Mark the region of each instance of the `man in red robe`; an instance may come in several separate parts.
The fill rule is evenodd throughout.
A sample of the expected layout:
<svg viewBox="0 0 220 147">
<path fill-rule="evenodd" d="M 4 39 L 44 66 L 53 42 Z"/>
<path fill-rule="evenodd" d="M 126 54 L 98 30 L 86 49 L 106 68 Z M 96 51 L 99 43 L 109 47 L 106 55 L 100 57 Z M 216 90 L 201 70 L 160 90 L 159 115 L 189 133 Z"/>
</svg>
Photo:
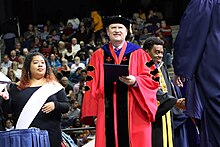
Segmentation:
<svg viewBox="0 0 220 147">
<path fill-rule="evenodd" d="M 150 56 L 142 49 L 140 47 L 125 41 L 130 25 L 130 21 L 124 17 L 118 16 L 112 16 L 107 18 L 105 22 L 107 34 L 109 36 L 110 42 L 93 53 L 88 67 L 87 86 L 88 90 L 84 96 L 82 108 L 82 115 L 81 119 L 84 124 L 94 125 L 94 119 L 96 119 L 96 136 L 95 147 L 151 147 L 151 124 L 155 119 L 155 115 L 157 108 L 156 92 L 157 92 L 159 86 L 157 74 L 155 66 L 151 60 Z M 103 66 L 106 64 L 128 65 L 128 74 L 123 73 L 114 81 L 112 81 L 112 77 L 119 71 L 111 71 L 112 76 L 108 76 L 107 72 Z"/>
</svg>

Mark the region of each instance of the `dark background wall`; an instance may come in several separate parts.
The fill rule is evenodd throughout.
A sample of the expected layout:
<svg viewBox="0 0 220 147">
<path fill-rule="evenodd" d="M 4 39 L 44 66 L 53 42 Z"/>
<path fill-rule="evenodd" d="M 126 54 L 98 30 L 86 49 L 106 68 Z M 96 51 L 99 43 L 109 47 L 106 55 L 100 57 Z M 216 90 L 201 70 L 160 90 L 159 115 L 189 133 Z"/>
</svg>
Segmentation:
<svg viewBox="0 0 220 147">
<path fill-rule="evenodd" d="M 132 17 L 133 13 L 138 11 L 139 7 L 143 9 L 145 13 L 148 13 L 149 9 L 156 9 L 162 12 L 165 18 L 170 25 L 178 24 L 183 13 L 189 1 L 190 0 L 0 0 L 0 16 L 1 32 L 7 30 L 1 25 L 14 20 L 12 19 L 18 19 L 21 27 L 21 31 L 25 30 L 29 23 L 37 24 L 44 23 L 48 18 L 53 22 L 51 23 L 56 23 L 61 20 L 65 21 L 69 18 L 76 17 L 81 18 L 85 17 L 89 17 L 89 13 L 92 9 L 96 9 L 100 11 L 104 15 L 108 15 L 121 14 L 127 17 Z"/>
</svg>

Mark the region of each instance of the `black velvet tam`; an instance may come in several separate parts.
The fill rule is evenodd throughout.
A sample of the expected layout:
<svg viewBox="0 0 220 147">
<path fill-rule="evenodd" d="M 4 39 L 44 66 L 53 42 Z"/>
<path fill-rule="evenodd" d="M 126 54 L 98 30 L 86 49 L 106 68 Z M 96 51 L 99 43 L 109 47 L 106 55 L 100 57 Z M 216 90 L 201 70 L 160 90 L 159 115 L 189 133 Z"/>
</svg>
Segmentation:
<svg viewBox="0 0 220 147">
<path fill-rule="evenodd" d="M 110 16 L 106 17 L 104 23 L 105 21 L 105 26 L 107 27 L 112 24 L 117 23 L 123 24 L 128 30 L 129 30 L 131 22 L 130 20 L 126 18 L 121 16 L 122 15 L 118 15 L 116 16 Z"/>
</svg>

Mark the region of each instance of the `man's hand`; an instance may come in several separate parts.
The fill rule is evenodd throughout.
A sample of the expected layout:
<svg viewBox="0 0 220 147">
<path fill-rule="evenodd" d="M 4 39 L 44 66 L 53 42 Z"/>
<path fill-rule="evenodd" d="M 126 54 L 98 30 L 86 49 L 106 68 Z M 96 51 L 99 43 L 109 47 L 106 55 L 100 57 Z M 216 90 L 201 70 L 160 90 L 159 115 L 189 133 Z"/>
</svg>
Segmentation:
<svg viewBox="0 0 220 147">
<path fill-rule="evenodd" d="M 128 76 L 120 76 L 119 79 L 120 81 L 128 85 L 134 85 L 136 82 L 136 78 L 134 76 L 130 75 Z"/>
<path fill-rule="evenodd" d="M 184 110 L 186 109 L 185 102 L 185 98 L 181 98 L 177 100 L 176 104 L 176 108 Z"/>
<path fill-rule="evenodd" d="M 178 86 L 179 87 L 183 87 L 183 82 L 185 82 L 185 78 L 175 75 L 174 76 L 174 84 Z"/>
</svg>

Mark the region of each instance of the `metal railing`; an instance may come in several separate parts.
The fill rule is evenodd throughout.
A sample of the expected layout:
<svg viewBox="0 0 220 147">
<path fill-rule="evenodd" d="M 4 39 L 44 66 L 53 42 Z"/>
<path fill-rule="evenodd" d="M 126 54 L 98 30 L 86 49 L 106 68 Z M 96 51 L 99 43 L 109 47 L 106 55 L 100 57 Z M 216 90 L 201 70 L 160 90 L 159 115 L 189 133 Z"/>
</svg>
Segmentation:
<svg viewBox="0 0 220 147">
<path fill-rule="evenodd" d="M 70 132 L 74 132 L 86 130 L 94 130 L 97 128 L 93 127 L 83 127 L 79 128 L 69 128 L 63 129 L 61 130 L 67 133 Z"/>
</svg>

